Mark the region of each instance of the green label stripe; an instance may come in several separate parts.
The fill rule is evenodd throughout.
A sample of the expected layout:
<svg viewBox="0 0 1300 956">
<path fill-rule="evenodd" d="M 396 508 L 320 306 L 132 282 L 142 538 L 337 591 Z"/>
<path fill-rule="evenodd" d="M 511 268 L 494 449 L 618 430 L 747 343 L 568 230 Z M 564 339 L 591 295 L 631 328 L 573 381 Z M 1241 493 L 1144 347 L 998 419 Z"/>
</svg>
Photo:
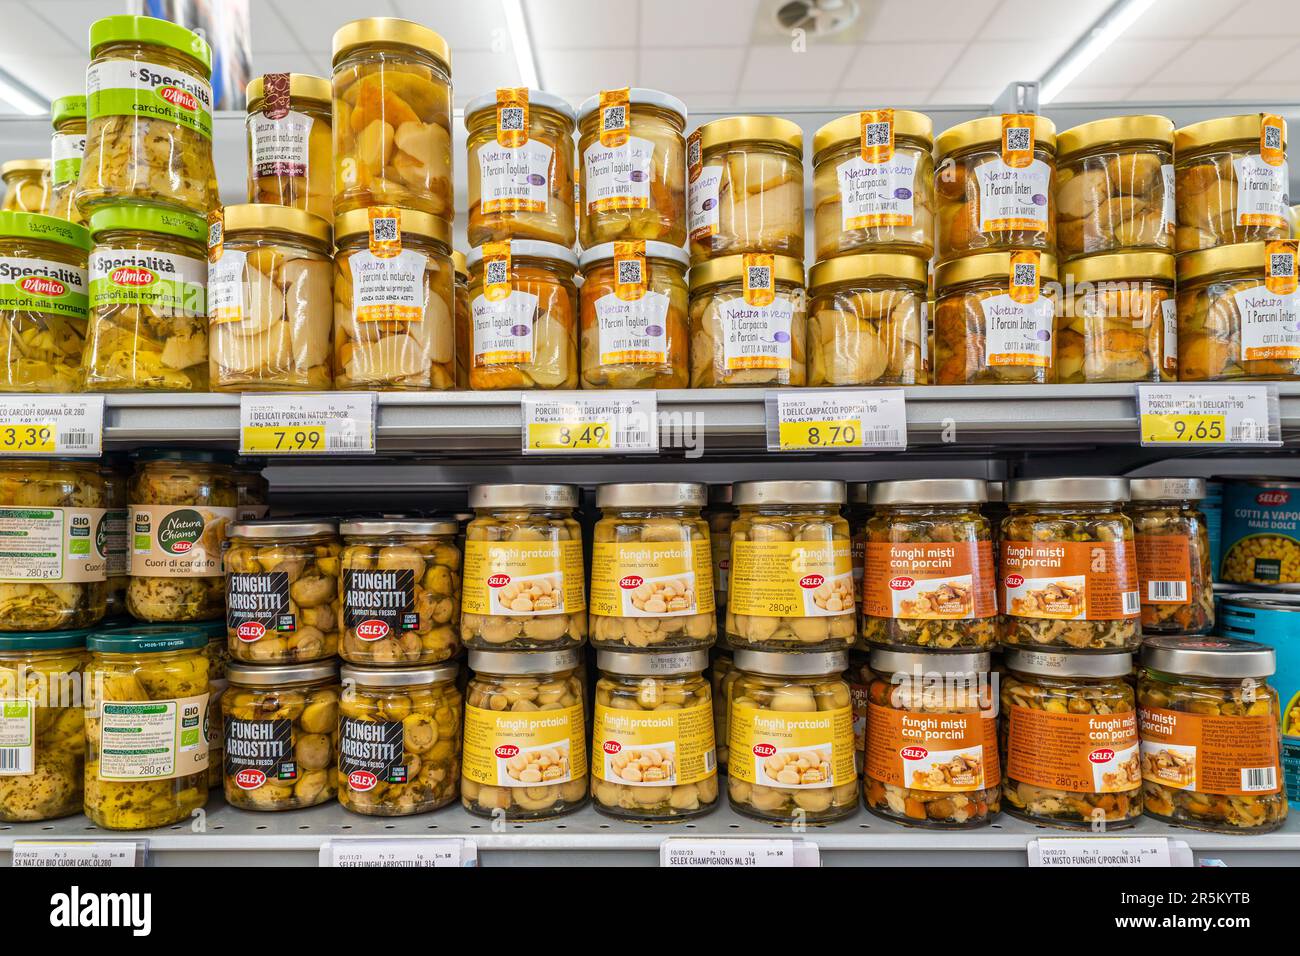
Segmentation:
<svg viewBox="0 0 1300 956">
<path fill-rule="evenodd" d="M 169 706 L 165 703 L 156 704 L 146 703 L 116 703 L 104 702 L 103 708 L 104 715 L 156 715 L 166 713 Z M 107 730 L 120 730 L 123 728 L 103 728 Z M 137 728 L 131 728 L 131 732 L 136 732 Z"/>
<path fill-rule="evenodd" d="M 194 315 L 206 314 L 206 291 L 199 284 L 179 279 L 167 279 L 154 274 L 152 281 L 145 285 L 118 285 L 109 277 L 92 279 L 89 288 L 89 307 L 96 308 L 113 305 L 140 305 L 183 312 Z"/>
<path fill-rule="evenodd" d="M 82 161 L 81 157 L 55 161 L 52 165 L 51 180 L 53 185 L 57 186 L 76 181 L 79 177 Z"/>
<path fill-rule="evenodd" d="M 49 510 L 19 509 L 4 509 L 0 511 L 0 517 L 9 520 L 48 520 L 54 518 L 54 512 Z"/>
<path fill-rule="evenodd" d="M 95 118 L 111 115 L 134 116 L 144 119 L 165 120 L 194 131 L 210 140 L 212 136 L 212 113 L 200 104 L 194 109 L 185 108 L 177 103 L 197 101 L 196 97 L 176 86 L 161 86 L 153 89 L 108 89 L 92 92 L 88 98 L 88 117 Z"/>
<path fill-rule="evenodd" d="M 88 298 L 86 294 L 73 291 L 71 287 L 61 282 L 64 291 L 57 296 L 30 292 L 21 283 L 0 283 L 0 311 L 24 311 L 45 313 L 84 320 L 87 316 Z M 39 288 L 42 283 L 36 282 L 27 282 L 29 288 Z M 38 280 L 38 276 L 27 279 Z"/>
</svg>

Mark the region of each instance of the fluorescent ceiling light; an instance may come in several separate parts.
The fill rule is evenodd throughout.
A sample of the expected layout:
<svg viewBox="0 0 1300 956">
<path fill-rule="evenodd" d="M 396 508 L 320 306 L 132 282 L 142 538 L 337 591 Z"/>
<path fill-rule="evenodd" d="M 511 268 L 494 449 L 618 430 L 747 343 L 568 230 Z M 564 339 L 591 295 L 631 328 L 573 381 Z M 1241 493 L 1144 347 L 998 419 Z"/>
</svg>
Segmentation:
<svg viewBox="0 0 1300 956">
<path fill-rule="evenodd" d="M 522 0 L 503 0 L 503 10 L 516 60 L 521 85 L 528 88 L 541 89 L 541 83 Z"/>
<path fill-rule="evenodd" d="M 0 99 L 8 103 L 22 113 L 33 116 L 45 114 L 49 111 L 49 104 L 41 101 L 35 97 L 35 93 L 14 79 L 6 72 L 0 69 Z"/>
<path fill-rule="evenodd" d="M 1156 0 L 1118 0 L 1089 30 L 1080 40 L 1041 77 L 1038 99 L 1040 105 L 1048 103 L 1061 93 L 1103 52 L 1108 48 L 1144 13 L 1154 4 Z"/>
</svg>

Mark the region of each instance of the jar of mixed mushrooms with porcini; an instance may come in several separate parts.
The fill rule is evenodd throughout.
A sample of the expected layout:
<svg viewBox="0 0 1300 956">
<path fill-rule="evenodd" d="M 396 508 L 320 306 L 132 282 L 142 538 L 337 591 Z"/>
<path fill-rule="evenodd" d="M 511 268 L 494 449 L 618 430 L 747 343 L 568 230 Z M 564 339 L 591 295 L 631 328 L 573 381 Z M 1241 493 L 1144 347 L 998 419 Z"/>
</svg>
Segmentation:
<svg viewBox="0 0 1300 956">
<path fill-rule="evenodd" d="M 47 215 L 52 207 L 50 197 L 50 160 L 43 159 L 11 160 L 0 166 L 0 178 L 5 186 L 5 194 L 0 210 L 42 215 Z"/>
<path fill-rule="evenodd" d="M 51 158 L 49 215 L 76 223 L 84 222 L 73 198 L 83 159 L 87 135 L 86 97 L 81 95 L 59 97 L 51 103 L 51 121 L 54 132 L 51 141 Z"/>
<path fill-rule="evenodd" d="M 1214 628 L 1215 614 L 1209 541 L 1206 517 L 1198 508 L 1198 502 L 1206 496 L 1206 481 L 1200 478 L 1135 478 L 1130 481 L 1131 501 L 1127 510 L 1133 523 L 1141 608 L 1141 628 L 1145 635 L 1164 633 L 1191 635 L 1208 633 Z"/>
<path fill-rule="evenodd" d="M 328 222 L 333 219 L 333 197 L 331 85 L 328 79 L 304 74 L 272 73 L 251 79 L 246 88 L 248 160 L 248 202 L 283 206 L 302 210 Z"/>
</svg>

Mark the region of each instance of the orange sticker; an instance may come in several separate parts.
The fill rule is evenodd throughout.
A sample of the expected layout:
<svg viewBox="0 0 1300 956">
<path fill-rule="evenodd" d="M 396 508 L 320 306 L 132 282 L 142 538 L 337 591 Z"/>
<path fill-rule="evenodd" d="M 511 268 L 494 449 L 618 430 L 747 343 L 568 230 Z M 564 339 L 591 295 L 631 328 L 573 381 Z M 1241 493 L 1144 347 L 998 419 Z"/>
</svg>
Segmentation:
<svg viewBox="0 0 1300 956">
<path fill-rule="evenodd" d="M 687 159 L 688 181 L 694 183 L 703 171 L 702 146 L 702 132 L 698 128 L 688 136 L 687 145 Z"/>
<path fill-rule="evenodd" d="M 208 218 L 208 236 L 207 245 L 209 262 L 214 263 L 220 258 L 224 251 L 224 207 L 218 205 L 210 211 Z"/>
<path fill-rule="evenodd" d="M 1034 160 L 1034 128 L 1035 114 L 1017 113 L 1015 114 L 1003 114 L 1001 118 L 1001 150 L 1003 163 L 1012 168 L 1027 168 Z"/>
<path fill-rule="evenodd" d="M 894 109 L 881 109 L 860 112 L 860 151 L 862 159 L 867 163 L 878 164 L 890 161 L 894 154 Z"/>
<path fill-rule="evenodd" d="M 990 541 L 972 541 L 944 543 L 912 543 L 868 542 L 865 549 L 865 578 L 863 614 L 871 617 L 905 619 L 961 620 L 996 616 L 996 578 Z"/>
<path fill-rule="evenodd" d="M 1021 783 L 1075 793 L 1121 793 L 1135 791 L 1141 786 L 1137 714 L 1133 711 L 1104 714 L 1056 713 L 1012 704 L 1009 709 L 1007 741 L 1007 777 Z"/>
<path fill-rule="evenodd" d="M 755 307 L 763 307 L 771 304 L 775 299 L 774 255 L 763 253 L 745 253 L 742 260 L 742 282 L 743 298 L 746 304 Z"/>
<path fill-rule="evenodd" d="M 529 138 L 529 94 L 527 88 L 499 88 L 496 92 L 496 139 L 499 145 L 505 148 L 515 148 L 525 145 Z"/>
<path fill-rule="evenodd" d="M 511 277 L 511 243 L 507 240 L 486 243 L 482 246 L 483 254 L 483 273 L 484 295 L 488 302 L 497 302 L 508 298 L 512 292 Z"/>
<path fill-rule="evenodd" d="M 864 773 L 869 779 L 905 788 L 938 792 L 971 792 L 999 786 L 1000 780 L 996 719 L 979 713 L 938 713 L 901 710 L 868 701 L 867 708 Z"/>
<path fill-rule="evenodd" d="M 1041 271 L 1041 256 L 1037 251 L 1019 251 L 1011 254 L 1008 278 L 1010 295 L 1013 301 L 1022 304 L 1031 304 L 1037 300 L 1040 293 Z"/>
<path fill-rule="evenodd" d="M 1160 708 L 1140 707 L 1141 765 L 1143 779 L 1168 787 L 1212 794 L 1235 796 L 1279 793 L 1281 787 L 1277 715 L 1241 716 L 1205 716 Z"/>
<path fill-rule="evenodd" d="M 372 206 L 368 208 L 369 224 L 369 252 L 379 258 L 394 258 L 402 251 L 401 222 L 400 208 L 393 206 Z"/>
<path fill-rule="evenodd" d="M 602 90 L 599 96 L 598 119 L 599 141 L 604 147 L 614 147 L 623 145 L 628 141 L 630 128 L 630 105 L 629 98 L 630 88 L 626 88 L 611 90 Z"/>
<path fill-rule="evenodd" d="M 1263 114 L 1261 122 L 1260 147 L 1260 158 L 1270 166 L 1279 167 L 1285 162 L 1286 123 L 1282 117 L 1272 114 Z"/>
<path fill-rule="evenodd" d="M 1290 295 L 1297 290 L 1296 254 L 1298 244 L 1296 240 L 1274 240 L 1266 243 L 1266 272 L 1265 285 L 1268 291 L 1276 295 Z"/>
<path fill-rule="evenodd" d="M 1191 603 L 1191 567 L 1189 538 L 1181 535 L 1164 535 L 1136 534 L 1134 538 L 1138 569 L 1140 600 L 1143 605 L 1164 604 L 1186 605 Z"/>
<path fill-rule="evenodd" d="M 644 298 L 647 288 L 645 240 L 632 240 L 630 241 L 616 241 L 614 245 L 615 294 L 618 299 L 624 301 L 636 301 Z"/>
<path fill-rule="evenodd" d="M 1140 616 L 1136 551 L 1132 541 L 1058 542 L 1027 542 L 1003 540 L 1001 552 L 1002 606 L 1006 614 L 1013 617 L 1064 620 L 1114 620 L 1135 619 Z"/>
</svg>

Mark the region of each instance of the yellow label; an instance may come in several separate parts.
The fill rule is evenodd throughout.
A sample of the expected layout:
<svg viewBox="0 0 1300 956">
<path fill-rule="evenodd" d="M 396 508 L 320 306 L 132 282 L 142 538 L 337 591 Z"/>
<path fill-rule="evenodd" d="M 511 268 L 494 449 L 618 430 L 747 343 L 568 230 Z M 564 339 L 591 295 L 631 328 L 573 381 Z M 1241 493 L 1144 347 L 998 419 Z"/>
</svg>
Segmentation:
<svg viewBox="0 0 1300 956">
<path fill-rule="evenodd" d="M 687 159 L 688 181 L 694 183 L 702 172 L 703 167 L 702 150 L 702 130 L 698 128 L 688 136 L 687 145 Z"/>
<path fill-rule="evenodd" d="M 612 447 L 613 426 L 608 422 L 548 422 L 544 423 L 530 422 L 528 426 L 528 448 L 555 451 L 597 449 L 608 449 Z"/>
<path fill-rule="evenodd" d="M 1034 160 L 1034 126 L 1035 116 L 1031 114 L 1003 114 L 1001 118 L 1002 135 L 1001 140 L 1001 150 L 1003 162 L 1011 168 L 1027 168 Z"/>
<path fill-rule="evenodd" d="M 614 245 L 615 296 L 622 301 L 636 301 L 643 298 L 647 290 L 646 261 L 646 249 L 644 240 L 632 240 L 628 241 L 616 241 Z"/>
<path fill-rule="evenodd" d="M 591 613 L 598 616 L 619 617 L 658 617 L 690 615 L 715 611 L 711 554 L 704 540 L 688 540 L 679 542 L 595 543 L 592 549 L 591 586 Z"/>
<path fill-rule="evenodd" d="M 1040 292 L 1040 275 L 1041 267 L 1040 254 L 1035 251 L 1022 251 L 1011 254 L 1008 279 L 1009 285 L 1009 294 L 1013 301 L 1022 304 L 1031 304 L 1038 300 Z"/>
<path fill-rule="evenodd" d="M 1280 116 L 1273 114 L 1265 114 L 1261 121 L 1260 151 L 1261 159 L 1266 163 L 1275 167 L 1281 166 L 1285 161 L 1285 122 Z"/>
<path fill-rule="evenodd" d="M 822 711 L 804 712 L 773 711 L 732 703 L 729 716 L 728 773 L 733 778 L 757 785 L 785 789 L 811 789 L 832 787 L 855 780 L 853 724 L 851 706 Z"/>
<path fill-rule="evenodd" d="M 485 786 L 525 787 L 558 784 L 582 777 L 587 773 L 586 741 L 583 706 L 579 703 L 562 709 L 529 712 L 495 711 L 472 706 L 465 707 L 462 772 L 465 778 Z"/>
<path fill-rule="evenodd" d="M 894 109 L 880 109 L 860 112 L 860 155 L 866 163 L 877 164 L 887 162 L 893 158 L 894 150 Z"/>
<path fill-rule="evenodd" d="M 483 245 L 483 258 L 484 296 L 490 302 L 502 301 L 510 296 L 512 289 L 510 278 L 511 270 L 511 246 L 510 239 L 500 241 L 488 242 Z"/>
<path fill-rule="evenodd" d="M 529 137 L 529 97 L 527 88 L 499 88 L 496 92 L 496 139 L 499 145 L 505 148 L 517 148 L 527 144 Z"/>
<path fill-rule="evenodd" d="M 629 87 L 613 90 L 602 90 L 599 95 L 598 120 L 599 139 L 602 146 L 609 147 L 621 146 L 628 141 L 630 130 L 630 116 Z"/>
<path fill-rule="evenodd" d="M 1167 413 L 1163 414 L 1143 414 L 1141 424 L 1141 441 L 1148 442 L 1195 444 L 1201 443 L 1218 444 L 1226 441 L 1226 417 L 1222 414 Z"/>
<path fill-rule="evenodd" d="M 326 450 L 325 426 L 321 425 L 290 427 L 260 426 L 250 426 L 243 429 L 242 445 L 248 452 L 297 453 L 320 452 Z"/>
<path fill-rule="evenodd" d="M 628 786 L 671 786 L 695 783 L 716 775 L 716 757 L 712 705 L 706 702 L 682 709 L 657 711 L 625 710 L 596 704 L 593 721 L 591 769 L 597 779 Z"/>
<path fill-rule="evenodd" d="M 394 258 L 402 251 L 401 225 L 400 210 L 394 206 L 373 206 L 368 208 L 369 228 L 368 246 L 371 253 L 380 258 Z"/>
<path fill-rule="evenodd" d="M 738 614 L 779 617 L 798 616 L 812 617 L 853 614 L 855 607 L 849 539 L 830 542 L 760 542 L 736 540 L 733 536 L 732 544 L 728 609 Z"/>
<path fill-rule="evenodd" d="M 1276 295 L 1289 295 L 1297 291 L 1297 269 L 1296 264 L 1297 240 L 1273 240 L 1266 244 L 1266 272 L 1265 285 L 1268 291 Z"/>
<path fill-rule="evenodd" d="M 7 452 L 38 453 L 54 453 L 56 449 L 56 430 L 52 424 L 22 424 L 0 423 L 0 451 Z"/>
<path fill-rule="evenodd" d="M 492 542 L 469 540 L 465 545 L 462 611 L 470 614 L 509 616 L 532 616 L 580 612 L 586 609 L 581 541 Z"/>
<path fill-rule="evenodd" d="M 755 307 L 763 307 L 771 304 L 775 298 L 774 255 L 764 253 L 744 253 L 742 261 L 742 295 L 746 304 Z"/>
<path fill-rule="evenodd" d="M 820 421 L 780 422 L 778 432 L 780 450 L 850 448 L 861 448 L 863 435 L 860 420 L 839 419 Z"/>
</svg>

